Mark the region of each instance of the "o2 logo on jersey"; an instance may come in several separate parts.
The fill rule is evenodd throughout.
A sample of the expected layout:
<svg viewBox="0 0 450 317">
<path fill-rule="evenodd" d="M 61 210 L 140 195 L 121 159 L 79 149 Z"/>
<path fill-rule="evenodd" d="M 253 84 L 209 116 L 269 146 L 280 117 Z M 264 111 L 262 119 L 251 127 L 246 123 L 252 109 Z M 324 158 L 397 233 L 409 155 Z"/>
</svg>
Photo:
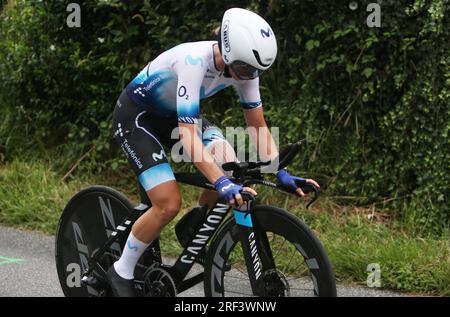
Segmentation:
<svg viewBox="0 0 450 317">
<path fill-rule="evenodd" d="M 187 95 L 187 90 L 185 86 L 180 86 L 179 90 L 178 91 L 178 96 L 181 97 L 185 97 L 186 100 L 189 100 L 189 95 Z"/>
<path fill-rule="evenodd" d="M 267 30 L 261 29 L 260 32 L 263 38 L 269 37 L 273 34 L 270 28 L 267 28 Z"/>
</svg>

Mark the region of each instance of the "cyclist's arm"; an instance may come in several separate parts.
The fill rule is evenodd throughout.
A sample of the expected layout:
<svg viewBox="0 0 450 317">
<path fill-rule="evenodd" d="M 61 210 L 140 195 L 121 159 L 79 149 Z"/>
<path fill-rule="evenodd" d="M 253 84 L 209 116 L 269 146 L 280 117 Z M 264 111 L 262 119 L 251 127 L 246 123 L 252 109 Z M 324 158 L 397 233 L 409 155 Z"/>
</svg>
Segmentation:
<svg viewBox="0 0 450 317">
<path fill-rule="evenodd" d="M 199 127 L 198 122 L 200 113 L 199 108 L 200 97 L 199 94 L 202 81 L 206 70 L 206 66 L 203 57 L 192 54 L 188 54 L 178 61 L 174 67 L 178 75 L 177 98 L 177 107 L 178 123 L 181 143 L 191 160 L 209 181 L 213 183 L 220 177 L 224 175 L 221 169 L 214 163 L 214 159 L 204 147 L 198 132 Z"/>
<path fill-rule="evenodd" d="M 261 160 L 265 161 L 269 161 L 275 159 L 278 155 L 278 150 L 276 144 L 270 131 L 267 125 L 265 120 L 263 111 L 262 106 L 252 109 L 244 109 L 244 115 L 246 122 L 248 128 L 249 126 L 249 136 L 252 143 L 256 148 L 260 156 Z"/>
<path fill-rule="evenodd" d="M 252 80 L 241 81 L 234 86 L 239 94 L 241 107 L 243 108 L 245 118 L 249 132 L 250 140 L 257 150 L 261 160 L 268 161 L 277 157 L 278 151 L 273 138 L 264 118 L 259 88 L 259 77 Z"/>
</svg>

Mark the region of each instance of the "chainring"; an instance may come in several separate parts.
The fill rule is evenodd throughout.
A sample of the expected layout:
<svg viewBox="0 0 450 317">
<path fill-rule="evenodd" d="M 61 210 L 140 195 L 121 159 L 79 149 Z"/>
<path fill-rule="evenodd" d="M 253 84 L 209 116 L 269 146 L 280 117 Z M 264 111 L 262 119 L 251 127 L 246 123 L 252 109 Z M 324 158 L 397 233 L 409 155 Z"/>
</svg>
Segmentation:
<svg viewBox="0 0 450 317">
<path fill-rule="evenodd" d="M 171 275 L 165 268 L 161 267 L 159 263 L 155 263 L 147 269 L 144 275 L 144 286 L 143 291 L 145 297 L 177 297 L 177 290 L 175 284 Z"/>
</svg>

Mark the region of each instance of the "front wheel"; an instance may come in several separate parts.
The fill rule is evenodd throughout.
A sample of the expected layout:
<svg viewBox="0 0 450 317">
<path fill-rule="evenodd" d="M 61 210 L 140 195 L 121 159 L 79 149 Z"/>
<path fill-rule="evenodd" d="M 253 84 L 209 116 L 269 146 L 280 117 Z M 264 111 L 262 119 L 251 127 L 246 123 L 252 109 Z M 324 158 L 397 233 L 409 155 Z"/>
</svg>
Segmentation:
<svg viewBox="0 0 450 317">
<path fill-rule="evenodd" d="M 308 227 L 295 216 L 282 209 L 269 206 L 254 206 L 252 213 L 252 218 L 257 225 L 259 232 L 266 236 L 275 264 L 275 268 L 264 270 L 258 280 L 265 296 L 285 297 L 324 296 L 332 297 L 336 295 L 336 286 L 332 268 L 324 249 L 321 244 Z M 205 266 L 205 277 L 204 284 L 205 296 L 223 297 L 228 296 L 254 296 L 247 271 L 240 236 L 240 226 L 235 223 L 234 218 L 230 218 L 224 225 L 211 246 Z"/>
</svg>

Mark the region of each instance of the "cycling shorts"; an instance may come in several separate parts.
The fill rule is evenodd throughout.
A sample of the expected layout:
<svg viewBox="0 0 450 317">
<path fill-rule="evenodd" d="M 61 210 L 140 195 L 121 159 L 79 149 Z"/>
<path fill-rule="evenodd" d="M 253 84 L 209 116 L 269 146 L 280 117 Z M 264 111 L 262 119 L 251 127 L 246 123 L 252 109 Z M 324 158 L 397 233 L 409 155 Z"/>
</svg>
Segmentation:
<svg viewBox="0 0 450 317">
<path fill-rule="evenodd" d="M 116 104 L 113 115 L 113 119 L 114 139 L 122 149 L 138 179 L 143 188 L 147 191 L 164 182 L 175 180 L 174 174 L 168 161 L 164 147 L 170 148 L 179 141 L 179 138 L 172 138 L 172 132 L 174 128 L 178 127 L 178 121 L 177 117 L 163 117 L 143 109 L 129 98 L 125 89 L 120 96 Z M 212 125 L 208 120 L 201 116 L 201 132 L 199 131 L 202 141 L 205 146 L 217 139 L 226 140 L 218 127 Z"/>
</svg>

